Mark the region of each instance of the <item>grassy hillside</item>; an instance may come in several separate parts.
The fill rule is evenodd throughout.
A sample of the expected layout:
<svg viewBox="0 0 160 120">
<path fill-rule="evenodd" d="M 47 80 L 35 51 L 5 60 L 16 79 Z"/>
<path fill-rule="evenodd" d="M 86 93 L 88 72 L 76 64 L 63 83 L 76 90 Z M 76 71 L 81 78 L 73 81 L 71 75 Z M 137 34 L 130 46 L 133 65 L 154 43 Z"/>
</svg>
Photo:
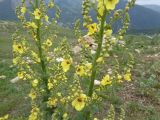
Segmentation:
<svg viewBox="0 0 160 120">
<path fill-rule="evenodd" d="M 127 35 L 126 37 L 127 45 L 129 49 L 133 54 L 135 58 L 135 63 L 133 71 L 132 70 L 133 76 L 133 80 L 131 84 L 125 84 L 121 90 L 116 97 L 111 98 L 112 103 L 117 107 L 125 103 L 126 113 L 126 120 L 160 120 L 160 36 L 156 36 L 152 39 L 146 36 L 142 35 L 137 36 L 133 35 Z M 0 29 L 0 77 L 1 75 L 0 82 L 0 116 L 7 114 L 10 114 L 11 118 L 10 120 L 23 120 L 27 119 L 27 115 L 29 114 L 30 107 L 29 102 L 29 98 L 27 97 L 29 86 L 27 83 L 21 81 L 14 84 L 10 83 L 10 80 L 16 76 L 16 67 L 13 67 L 11 62 L 12 58 L 12 43 L 11 36 L 15 28 L 15 23 L 6 23 L 0 24 L 0 27 L 5 27 L 5 29 Z M 59 38 L 65 35 L 67 36 L 68 40 L 74 40 L 72 31 L 66 28 L 65 29 L 59 28 L 59 32 L 60 30 L 62 34 L 58 34 Z M 125 51 L 119 51 L 121 54 Z"/>
</svg>

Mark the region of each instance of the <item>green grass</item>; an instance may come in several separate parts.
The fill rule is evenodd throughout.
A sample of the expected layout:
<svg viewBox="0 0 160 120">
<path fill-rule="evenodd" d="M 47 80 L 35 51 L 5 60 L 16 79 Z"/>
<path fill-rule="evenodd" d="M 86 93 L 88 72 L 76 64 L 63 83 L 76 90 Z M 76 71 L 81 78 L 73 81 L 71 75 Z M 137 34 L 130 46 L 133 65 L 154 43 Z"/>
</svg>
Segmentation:
<svg viewBox="0 0 160 120">
<path fill-rule="evenodd" d="M 134 90 L 132 90 L 127 94 L 131 97 L 126 105 L 127 113 L 126 112 L 127 117 L 126 120 L 159 120 L 160 118 L 160 105 L 159 107 L 160 101 L 160 78 L 159 74 L 160 70 L 160 43 L 160 37 L 157 37 L 153 39 L 149 39 L 145 36 L 135 36 L 131 35 L 133 36 L 127 36 L 128 45 L 127 45 L 129 49 L 134 55 L 136 63 L 133 70 L 133 86 Z M 140 53 L 135 52 L 135 49 L 139 49 Z"/>
<path fill-rule="evenodd" d="M 12 34 L 13 34 L 15 30 L 15 26 L 18 24 L 7 22 L 0 22 L 0 28 L 2 28 L 3 28 L 3 31 L 0 29 L 0 76 L 6 76 L 6 78 L 4 79 L 0 79 L 0 116 L 2 116 L 6 114 L 8 114 L 12 117 L 9 119 L 14 120 L 22 120 L 27 119 L 28 114 L 29 116 L 30 108 L 30 99 L 28 98 L 29 88 L 30 86 L 26 83 L 23 81 L 13 84 L 10 81 L 10 80 L 16 77 L 16 71 L 17 71 L 16 67 L 12 65 L 12 57 L 13 59 L 12 50 Z M 62 39 L 63 36 L 67 36 L 69 37 L 72 42 L 73 40 L 73 31 L 71 32 L 66 32 L 71 30 L 67 28 L 62 29 L 58 28 L 58 31 L 60 31 L 58 39 Z"/>
<path fill-rule="evenodd" d="M 155 37 L 154 39 L 150 39 L 143 35 L 126 35 L 127 46 L 133 54 L 135 58 L 135 63 L 133 71 L 133 81 L 131 85 L 126 84 L 121 90 L 119 94 L 120 97 L 116 96 L 117 97 L 110 98 L 110 101 L 117 106 L 121 105 L 125 102 L 126 116 L 126 120 L 160 120 L 160 53 L 160 37 Z M 29 91 L 29 85 L 23 81 L 13 84 L 9 81 L 16 76 L 16 67 L 12 67 L 12 41 L 11 37 L 14 30 L 12 26 L 7 26 L 5 31 L 0 30 L 0 76 L 5 74 L 6 78 L 4 79 L 0 79 L 0 117 L 6 114 L 10 114 L 11 117 L 10 120 L 26 120 L 29 113 L 30 107 L 30 103 L 29 99 L 27 95 Z M 62 32 L 57 36 L 62 36 L 66 35 L 70 40 L 74 40 L 72 33 L 69 29 L 58 29 Z M 124 51 L 120 51 L 120 53 L 122 52 Z M 159 54 L 156 56 L 154 55 Z"/>
</svg>

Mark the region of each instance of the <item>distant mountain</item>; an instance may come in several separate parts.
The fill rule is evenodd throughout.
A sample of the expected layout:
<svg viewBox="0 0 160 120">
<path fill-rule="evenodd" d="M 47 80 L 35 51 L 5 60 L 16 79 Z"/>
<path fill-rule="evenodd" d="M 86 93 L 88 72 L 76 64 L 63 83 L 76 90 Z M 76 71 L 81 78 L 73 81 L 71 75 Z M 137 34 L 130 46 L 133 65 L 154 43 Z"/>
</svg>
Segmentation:
<svg viewBox="0 0 160 120">
<path fill-rule="evenodd" d="M 0 2 L 0 20 L 16 20 L 16 18 L 14 10 L 12 9 L 11 0 L 5 0 L 2 2 Z"/>
<path fill-rule="evenodd" d="M 132 28 L 139 29 L 149 29 L 160 28 L 160 13 L 150 9 L 146 8 L 142 6 L 137 5 L 130 11 L 131 19 L 131 24 Z"/>
<path fill-rule="evenodd" d="M 142 7 L 145 7 L 153 10 L 160 13 L 160 5 L 145 5 Z"/>
<path fill-rule="evenodd" d="M 61 20 L 60 20 L 63 24 L 68 25 L 72 25 L 76 19 L 81 18 L 82 18 L 81 12 L 82 10 L 81 8 L 82 4 L 82 0 L 55 0 L 56 4 L 60 7 L 61 13 Z M 52 12 L 50 12 L 52 15 L 53 10 Z"/>
<path fill-rule="evenodd" d="M 148 8 L 145 6 L 135 5 L 135 7 L 130 10 L 131 21 L 130 28 L 136 30 L 142 31 L 144 30 L 155 29 L 159 29 L 160 27 L 160 13 L 150 8 Z M 61 18 L 60 22 L 64 24 L 65 25 L 72 25 L 77 18 L 82 18 L 81 11 L 81 1 L 83 0 L 55 0 L 55 1 L 59 6 L 61 10 Z M 4 0 L 4 1 L 0 3 L 0 19 L 5 20 L 16 20 L 16 17 L 14 13 L 14 9 L 17 2 L 21 0 Z M 124 0 L 120 0 L 120 2 L 117 7 L 117 9 L 124 8 L 126 3 L 126 1 Z M 55 14 L 53 13 L 55 12 L 51 11 L 48 13 L 52 16 Z M 91 12 L 92 16 L 94 16 L 94 13 Z"/>
</svg>

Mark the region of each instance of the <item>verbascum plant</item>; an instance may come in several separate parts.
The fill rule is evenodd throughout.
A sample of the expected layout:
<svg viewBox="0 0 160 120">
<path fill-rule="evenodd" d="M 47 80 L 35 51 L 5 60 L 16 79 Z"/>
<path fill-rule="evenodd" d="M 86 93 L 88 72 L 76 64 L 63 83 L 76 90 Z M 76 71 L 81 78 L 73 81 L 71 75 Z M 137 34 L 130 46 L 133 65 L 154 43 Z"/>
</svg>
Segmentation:
<svg viewBox="0 0 160 120">
<path fill-rule="evenodd" d="M 29 0 L 31 1 L 22 0 L 22 4 L 16 8 L 17 15 L 23 26 L 23 30 L 17 30 L 13 36 L 13 47 L 14 57 L 13 62 L 19 69 L 18 75 L 19 79 L 26 81 L 32 86 L 29 95 L 31 101 L 32 109 L 29 116 L 29 120 L 61 120 L 59 119 L 68 120 L 83 120 L 98 119 L 100 111 L 106 111 L 107 109 L 105 106 L 110 94 L 115 95 L 116 90 L 115 89 L 117 85 L 131 81 L 131 71 L 134 61 L 132 55 L 129 53 L 125 53 L 126 57 L 128 54 L 128 59 L 125 61 L 122 60 L 122 55 L 116 54 L 118 49 L 122 49 L 126 50 L 125 45 L 124 36 L 129 25 L 129 17 L 128 12 L 135 2 L 134 0 L 129 2 L 124 10 L 115 10 L 116 6 L 119 2 L 119 0 L 98 0 L 94 2 L 89 0 L 84 0 L 82 5 L 83 11 L 82 11 L 84 20 L 83 25 L 87 32 L 83 33 L 79 28 L 82 22 L 77 21 L 75 25 L 75 33 L 77 40 L 76 44 L 73 48 L 65 35 L 60 41 L 57 37 L 57 21 L 60 16 L 60 9 L 55 4 L 53 0 L 51 0 L 47 3 L 43 0 Z M 114 24 L 117 20 L 121 20 L 122 26 L 117 32 L 113 34 Z M 97 22 L 95 22 L 89 14 L 92 9 L 97 15 Z M 55 17 L 51 19 L 48 15 L 48 10 L 53 8 Z M 115 114 L 112 105 L 110 111 Z M 30 2 L 28 7 L 25 2 Z"/>
<path fill-rule="evenodd" d="M 115 110 L 113 105 L 111 105 L 107 116 L 106 120 L 115 120 Z"/>
<path fill-rule="evenodd" d="M 119 116 L 118 119 L 119 120 L 124 120 L 125 118 L 125 111 L 123 107 L 121 107 L 121 111 Z"/>
</svg>

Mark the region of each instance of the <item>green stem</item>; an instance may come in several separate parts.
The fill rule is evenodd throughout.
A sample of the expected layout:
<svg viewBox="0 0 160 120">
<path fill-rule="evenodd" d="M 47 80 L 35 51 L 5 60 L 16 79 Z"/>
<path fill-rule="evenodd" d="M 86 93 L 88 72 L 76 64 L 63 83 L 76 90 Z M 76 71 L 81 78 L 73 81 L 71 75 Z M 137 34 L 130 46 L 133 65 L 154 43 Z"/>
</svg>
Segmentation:
<svg viewBox="0 0 160 120">
<path fill-rule="evenodd" d="M 94 84 L 94 81 L 96 77 L 97 69 L 97 61 L 96 63 L 97 59 L 101 56 L 100 55 L 102 48 L 103 36 L 104 32 L 104 28 L 106 17 L 106 11 L 105 11 L 103 16 L 101 18 L 101 24 L 100 28 L 99 37 L 98 47 L 96 51 L 96 54 L 94 58 L 92 69 L 91 79 L 89 87 L 88 96 L 91 97 L 92 97 Z"/>
<path fill-rule="evenodd" d="M 43 106 L 43 111 L 45 111 L 44 116 L 45 119 L 51 119 L 52 111 L 52 109 L 48 108 L 46 102 L 47 102 L 50 95 L 50 91 L 48 89 L 48 77 L 47 70 L 45 62 L 45 58 L 44 57 L 42 48 L 41 35 L 40 29 L 41 27 L 41 22 L 40 20 L 36 20 L 37 28 L 36 32 L 37 36 L 37 45 L 40 59 L 40 63 L 42 72 L 42 82 L 44 82 L 44 87 L 45 93 L 43 94 L 42 103 L 43 101 L 42 108 Z M 38 0 L 35 0 L 35 5 L 36 7 L 34 8 L 38 8 Z"/>
<path fill-rule="evenodd" d="M 40 35 L 40 22 L 38 19 L 37 24 L 38 28 L 37 29 L 37 33 L 38 47 L 39 55 L 40 59 L 40 63 L 42 71 L 42 78 L 45 83 L 46 89 L 48 92 L 47 85 L 48 79 L 47 70 L 44 57 L 43 55 L 42 46 Z"/>
<path fill-rule="evenodd" d="M 37 43 L 38 47 L 38 50 L 40 59 L 40 63 L 42 71 L 42 79 L 45 83 L 45 84 L 46 88 L 45 86 L 47 92 L 49 92 L 47 88 L 48 79 L 47 70 L 44 57 L 42 47 L 41 38 L 40 33 L 41 35 L 40 30 L 41 26 L 40 23 L 41 21 L 40 20 L 36 20 L 37 26 L 37 31 L 36 29 L 37 37 L 38 45 Z M 36 8 L 38 8 L 38 0 L 36 0 Z"/>
</svg>

